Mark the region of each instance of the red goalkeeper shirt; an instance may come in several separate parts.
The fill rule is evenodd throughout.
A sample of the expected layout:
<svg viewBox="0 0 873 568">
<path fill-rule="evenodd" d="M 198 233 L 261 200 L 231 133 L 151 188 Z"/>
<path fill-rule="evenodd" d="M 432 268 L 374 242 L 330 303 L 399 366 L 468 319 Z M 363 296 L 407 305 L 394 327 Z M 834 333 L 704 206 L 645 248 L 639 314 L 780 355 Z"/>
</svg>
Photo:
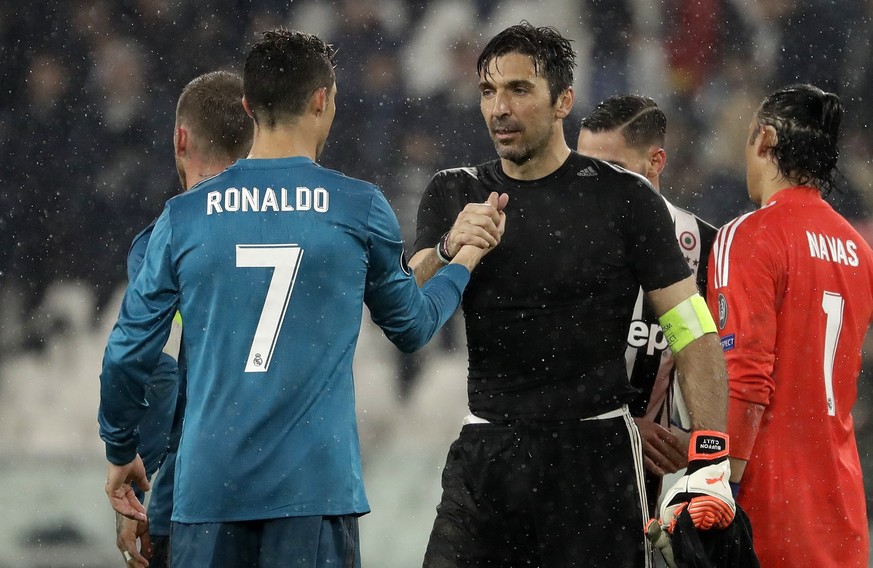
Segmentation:
<svg viewBox="0 0 873 568">
<path fill-rule="evenodd" d="M 719 230 L 709 264 L 708 305 L 716 318 L 730 376 L 729 431 L 733 456 L 748 460 L 738 499 L 752 522 L 755 547 L 763 568 L 786 567 L 847 568 L 868 566 L 868 528 L 862 476 L 851 416 L 861 364 L 862 343 L 873 314 L 873 252 L 860 235 L 822 199 L 817 188 L 795 187 L 777 192 L 763 208 L 733 220 Z M 749 423 L 747 409 L 764 407 L 757 433 Z"/>
</svg>

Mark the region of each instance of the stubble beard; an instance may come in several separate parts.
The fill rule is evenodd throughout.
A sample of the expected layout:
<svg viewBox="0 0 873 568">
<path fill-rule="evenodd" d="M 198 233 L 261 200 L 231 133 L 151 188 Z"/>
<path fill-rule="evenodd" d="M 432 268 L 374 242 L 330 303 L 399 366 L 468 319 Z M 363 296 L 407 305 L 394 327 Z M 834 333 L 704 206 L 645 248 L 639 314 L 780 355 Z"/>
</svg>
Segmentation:
<svg viewBox="0 0 873 568">
<path fill-rule="evenodd" d="M 498 155 L 501 159 L 509 161 L 519 165 L 529 161 L 533 155 L 529 147 L 525 146 L 514 148 L 510 146 L 502 146 L 498 144 L 495 144 L 496 150 Z"/>
<path fill-rule="evenodd" d="M 501 159 L 509 161 L 517 165 L 521 165 L 530 161 L 548 145 L 549 133 L 545 133 L 535 141 L 519 140 L 518 144 L 501 144 L 492 134 L 492 138 L 496 152 Z"/>
</svg>

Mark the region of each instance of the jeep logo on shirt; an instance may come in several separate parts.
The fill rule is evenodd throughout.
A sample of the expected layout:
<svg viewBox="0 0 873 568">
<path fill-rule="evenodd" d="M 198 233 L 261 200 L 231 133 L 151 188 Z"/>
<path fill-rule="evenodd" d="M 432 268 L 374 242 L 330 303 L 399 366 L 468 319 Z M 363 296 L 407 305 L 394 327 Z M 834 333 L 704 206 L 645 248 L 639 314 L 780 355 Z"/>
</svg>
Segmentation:
<svg viewBox="0 0 873 568">
<path fill-rule="evenodd" d="M 631 322 L 627 339 L 627 343 L 632 347 L 639 348 L 646 347 L 646 355 L 653 355 L 656 351 L 662 351 L 668 347 L 668 343 L 664 336 L 663 330 L 660 325 L 656 323 L 650 324 L 640 320 L 635 320 Z"/>
</svg>

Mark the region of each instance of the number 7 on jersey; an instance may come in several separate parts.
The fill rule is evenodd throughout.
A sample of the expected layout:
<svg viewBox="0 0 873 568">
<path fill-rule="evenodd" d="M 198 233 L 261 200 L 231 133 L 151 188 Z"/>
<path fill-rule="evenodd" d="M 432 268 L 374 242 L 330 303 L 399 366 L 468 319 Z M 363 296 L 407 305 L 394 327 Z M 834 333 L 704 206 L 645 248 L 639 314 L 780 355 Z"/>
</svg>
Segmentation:
<svg viewBox="0 0 873 568">
<path fill-rule="evenodd" d="M 295 244 L 257 245 L 241 245 L 236 245 L 236 266 L 242 268 L 274 268 L 273 272 L 256 330 L 246 362 L 245 372 L 267 372 L 287 309 L 303 253 L 302 248 Z"/>
</svg>

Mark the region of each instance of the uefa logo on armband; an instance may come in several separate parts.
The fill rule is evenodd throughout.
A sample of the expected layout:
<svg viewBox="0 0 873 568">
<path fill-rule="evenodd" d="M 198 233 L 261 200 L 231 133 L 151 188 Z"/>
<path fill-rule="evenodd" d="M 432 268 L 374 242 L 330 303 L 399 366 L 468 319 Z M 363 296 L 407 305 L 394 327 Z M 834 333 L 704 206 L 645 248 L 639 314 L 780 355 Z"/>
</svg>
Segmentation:
<svg viewBox="0 0 873 568">
<path fill-rule="evenodd" d="M 723 294 L 719 294 L 717 302 L 718 306 L 719 329 L 723 329 L 726 325 L 728 316 L 728 306 L 727 301 Z"/>
</svg>

